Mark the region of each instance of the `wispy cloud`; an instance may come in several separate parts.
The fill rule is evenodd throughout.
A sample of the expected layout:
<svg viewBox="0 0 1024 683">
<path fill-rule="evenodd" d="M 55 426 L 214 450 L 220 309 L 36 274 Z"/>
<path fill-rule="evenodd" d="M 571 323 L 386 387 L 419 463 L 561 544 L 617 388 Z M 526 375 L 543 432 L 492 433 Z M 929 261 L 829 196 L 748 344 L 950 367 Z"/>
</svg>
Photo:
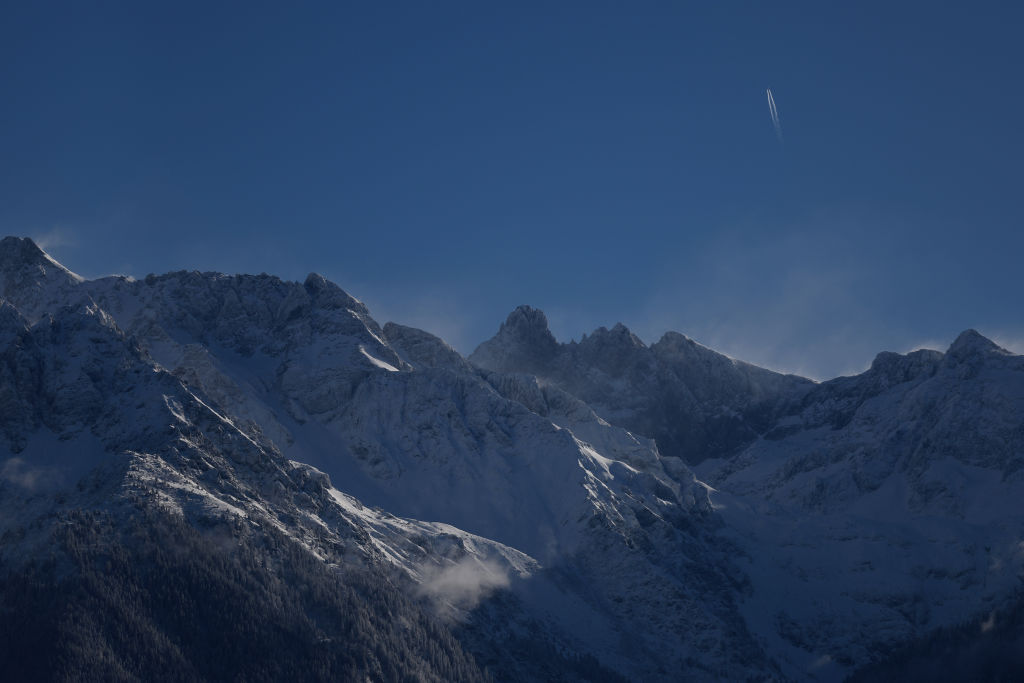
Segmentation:
<svg viewBox="0 0 1024 683">
<path fill-rule="evenodd" d="M 438 613 L 448 618 L 455 618 L 458 612 L 472 609 L 494 591 L 509 586 L 510 578 L 505 568 L 490 560 L 482 560 L 470 556 L 443 567 L 429 567 L 424 569 L 424 579 L 419 587 L 420 594 L 432 601 Z"/>
<path fill-rule="evenodd" d="M 857 221 L 829 219 L 833 230 L 821 231 L 817 220 L 752 236 L 744 229 L 719 231 L 714 239 L 693 249 L 690 260 L 698 267 L 666 271 L 655 294 L 623 321 L 645 340 L 653 343 L 667 330 L 679 331 L 724 354 L 769 368 L 821 380 L 860 372 L 867 368 L 878 351 L 906 348 L 897 331 L 889 328 L 873 308 L 875 300 L 865 296 L 875 272 L 847 256 L 865 251 L 858 243 Z"/>
<path fill-rule="evenodd" d="M 12 457 L 0 466 L 0 480 L 9 482 L 23 489 L 34 492 L 46 484 L 53 485 L 60 475 L 52 468 L 31 467 L 24 459 L 17 457 Z"/>
<path fill-rule="evenodd" d="M 58 226 L 45 231 L 33 233 L 31 236 L 34 242 L 42 249 L 46 251 L 63 247 L 74 247 L 77 243 L 74 233 L 67 228 Z"/>
</svg>

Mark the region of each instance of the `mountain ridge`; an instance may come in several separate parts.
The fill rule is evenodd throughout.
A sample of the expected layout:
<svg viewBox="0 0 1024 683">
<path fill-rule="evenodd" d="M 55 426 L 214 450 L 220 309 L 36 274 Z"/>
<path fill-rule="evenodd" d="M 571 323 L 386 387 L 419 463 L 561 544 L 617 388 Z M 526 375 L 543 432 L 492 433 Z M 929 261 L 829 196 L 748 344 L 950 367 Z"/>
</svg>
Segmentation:
<svg viewBox="0 0 1024 683">
<path fill-rule="evenodd" d="M 678 333 L 669 332 L 649 347 L 620 322 L 611 329 L 601 327 L 577 342 L 559 344 L 550 333 L 544 313 L 524 305 L 514 310 L 493 338 L 482 343 L 467 359 L 480 367 L 499 372 L 517 371 L 530 373 L 555 384 L 593 406 L 604 420 L 656 440 L 662 452 L 694 464 L 705 458 L 726 454 L 753 440 L 772 418 L 773 402 L 814 385 L 811 380 L 778 373 L 726 357 Z"/>
<path fill-rule="evenodd" d="M 365 305 L 316 273 L 299 283 L 277 278 L 184 271 L 143 278 L 78 279 L 29 242 L 7 239 L 0 246 L 0 585 L 24 585 L 22 570 L 61 538 L 53 520 L 101 517 L 120 531 L 170 515 L 235 558 L 261 558 L 245 571 L 275 572 L 276 556 L 313 558 L 299 580 L 310 588 L 366 571 L 372 583 L 408 597 L 397 608 L 426 630 L 444 656 L 430 664 L 482 680 L 486 666 L 502 680 L 565 678 L 834 680 L 885 660 L 896 647 L 990 611 L 1024 577 L 1024 517 L 1013 504 L 1024 491 L 1024 360 L 968 329 L 944 352 L 880 353 L 864 374 L 816 383 L 738 362 L 673 332 L 649 346 L 620 324 L 565 345 L 553 338 L 543 312 L 522 306 L 467 360 L 434 334 L 393 323 L 378 325 Z M 412 671 L 415 650 L 377 630 L 394 654 L 358 655 L 381 671 Z M 103 543 L 146 564 L 156 558 L 145 545 L 103 539 Z M 156 533 L 190 537 L 191 531 L 152 521 Z M 298 615 L 289 624 L 300 641 L 311 633 Z M 91 577 L 89 564 L 73 564 L 70 576 Z M 132 658 L 113 641 L 105 641 L 125 663 Z"/>
</svg>

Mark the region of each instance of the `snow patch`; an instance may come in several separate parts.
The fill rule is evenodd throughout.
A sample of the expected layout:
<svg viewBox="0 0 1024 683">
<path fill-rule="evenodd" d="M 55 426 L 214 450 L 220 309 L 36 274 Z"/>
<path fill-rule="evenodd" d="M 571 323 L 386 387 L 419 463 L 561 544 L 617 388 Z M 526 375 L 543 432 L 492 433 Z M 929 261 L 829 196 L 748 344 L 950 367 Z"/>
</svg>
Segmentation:
<svg viewBox="0 0 1024 683">
<path fill-rule="evenodd" d="M 392 372 L 399 372 L 399 369 L 382 360 L 375 357 L 366 350 L 364 346 L 360 345 L 359 348 L 360 352 L 376 367 Z"/>
<path fill-rule="evenodd" d="M 17 457 L 12 457 L 0 466 L 0 480 L 5 481 L 30 491 L 35 491 L 47 477 L 46 471 L 40 468 L 32 468 L 24 459 Z"/>
<path fill-rule="evenodd" d="M 58 269 L 64 272 L 73 280 L 78 283 L 84 282 L 85 278 L 71 271 L 57 261 L 44 251 L 45 250 L 39 249 L 45 259 Z"/>
</svg>

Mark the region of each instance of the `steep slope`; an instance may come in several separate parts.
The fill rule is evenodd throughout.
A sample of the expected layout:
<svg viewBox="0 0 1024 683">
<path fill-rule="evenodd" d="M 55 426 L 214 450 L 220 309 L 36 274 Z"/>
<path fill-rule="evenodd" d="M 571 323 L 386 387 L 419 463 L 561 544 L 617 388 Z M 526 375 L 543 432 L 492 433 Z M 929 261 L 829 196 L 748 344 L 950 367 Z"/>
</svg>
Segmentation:
<svg viewBox="0 0 1024 683">
<path fill-rule="evenodd" d="M 531 643 L 554 642 L 562 651 L 594 654 L 603 664 L 646 680 L 675 679 L 679 670 L 748 677 L 771 666 L 738 617 L 735 596 L 744 583 L 715 534 L 718 524 L 702 487 L 681 461 L 661 458 L 652 443 L 607 424 L 576 398 L 539 387 L 532 378 L 482 375 L 435 337 L 397 325 L 382 330 L 359 302 L 315 274 L 299 285 L 264 276 L 175 273 L 136 281 L 121 277 L 74 283 L 71 296 L 95 302 L 95 315 L 110 315 L 155 363 L 155 375 L 181 384 L 192 398 L 171 402 L 153 397 L 137 401 L 139 406 L 162 405 L 191 424 L 195 417 L 182 407 L 198 402 L 225 422 L 223 432 L 273 455 L 284 491 L 301 490 L 277 502 L 278 483 L 263 476 L 248 489 L 229 478 L 230 492 L 207 504 L 252 514 L 261 508 L 274 513 L 271 525 L 328 558 L 315 541 L 321 534 L 355 533 L 361 554 L 395 564 L 437 611 L 481 624 L 520 623 L 536 632 Z M 206 471 L 187 475 L 136 445 L 151 472 L 145 478 L 161 501 L 193 489 L 193 480 Z M 462 577 L 464 558 L 471 562 L 474 589 L 467 596 L 445 589 L 452 582 L 435 578 L 451 567 Z M 363 507 L 321 482 L 330 481 L 368 503 L 401 515 L 439 522 L 403 521 Z M 492 589 L 508 583 L 511 597 L 478 605 Z M 229 453 L 249 469 L 265 456 Z M 22 296 L 15 287 L 4 294 L 17 306 Z M 161 424 L 165 416 L 138 422 Z"/>
<path fill-rule="evenodd" d="M 520 554 L 450 528 L 403 521 L 369 511 L 331 487 L 326 475 L 284 459 L 271 444 L 251 439 L 172 376 L 154 366 L 102 311 L 65 309 L 30 326 L 8 305 L 3 312 L 4 347 L 0 352 L 5 407 L 0 422 L 10 455 L 0 456 L 0 592 L 7 624 L 21 624 L 3 639 L 3 669 L 13 678 L 137 680 L 141 678 L 201 680 L 240 674 L 261 681 L 287 676 L 321 680 L 354 675 L 401 681 L 410 678 L 480 680 L 483 674 L 447 631 L 396 590 L 407 573 L 453 564 L 468 555 L 465 547 L 496 549 L 489 561 L 528 570 L 532 563 Z M 401 629 L 392 621 L 396 612 L 408 621 Z M 388 526 L 385 543 L 373 534 Z M 427 551 L 435 542 L 444 552 Z"/>
<path fill-rule="evenodd" d="M 922 350 L 904 356 L 883 352 L 865 374 L 821 383 L 796 403 L 773 430 L 734 459 L 705 462 L 700 469 L 704 478 L 717 489 L 712 498 L 740 544 L 747 548 L 753 591 L 744 608 L 753 629 L 775 643 L 771 650 L 786 652 L 794 668 L 811 667 L 825 678 L 884 658 L 899 643 L 988 614 L 1016 589 L 1024 573 L 1024 513 L 1019 504 L 1024 488 L 1024 357 L 1014 356 L 971 330 L 961 334 L 946 353 Z"/>
<path fill-rule="evenodd" d="M 0 626 L 0 674 L 6 680 L 83 681 L 333 680 L 429 681 L 486 680 L 486 676 L 449 633 L 379 573 L 353 569 L 340 574 L 271 528 L 254 535 L 222 519 L 196 526 L 174 516 L 146 509 L 125 517 L 113 517 L 104 511 L 76 509 L 58 513 L 49 528 L 34 525 L 32 533 L 47 533 L 49 556 L 0 574 L 0 602 L 6 615 Z"/>
<path fill-rule="evenodd" d="M 469 360 L 501 372 L 529 372 L 546 391 L 557 387 L 587 401 L 604 418 L 655 438 L 660 451 L 686 454 L 700 478 L 713 486 L 711 501 L 723 525 L 720 534 L 735 543 L 742 572 L 751 582 L 741 598 L 744 621 L 789 678 L 837 680 L 859 667 L 885 659 L 901 644 L 985 615 L 1015 590 L 1024 571 L 1019 539 L 1024 531 L 1024 516 L 1019 511 L 1021 458 L 1024 453 L 1024 361 L 968 330 L 946 352 L 881 353 L 867 373 L 816 384 L 772 374 L 728 359 L 671 332 L 649 349 L 623 326 L 599 330 L 577 344 L 557 344 L 541 312 L 523 307 L 512 313 L 495 338 L 481 345 Z"/>
<path fill-rule="evenodd" d="M 0 298 L 17 297 L 19 311 L 32 322 L 44 314 L 68 305 L 88 303 L 77 285 L 82 282 L 82 278 L 58 263 L 36 245 L 31 239 L 8 236 L 0 240 Z"/>
<path fill-rule="evenodd" d="M 732 566 L 733 546 L 721 543 L 716 534 L 719 523 L 707 502 L 707 490 L 679 459 L 661 457 L 653 443 L 607 424 L 583 403 L 555 387 L 541 386 L 533 376 L 485 373 L 482 379 L 466 374 L 466 363 L 459 358 L 443 376 L 457 375 L 488 397 L 490 420 L 512 413 L 511 442 L 527 452 L 528 465 L 499 479 L 483 480 L 485 495 L 502 501 L 506 491 L 525 500 L 508 500 L 515 517 L 502 520 L 496 538 L 503 540 L 509 529 L 526 528 L 526 547 L 544 562 L 559 591 L 527 585 L 520 594 L 535 612 L 546 613 L 570 630 L 585 633 L 603 659 L 644 680 L 741 676 L 773 670 L 773 665 L 751 638 L 735 609 L 735 595 L 744 589 L 744 579 Z M 446 345 L 424 333 L 390 325 L 385 329 L 401 354 L 416 365 L 420 358 L 443 358 Z M 563 472 L 551 469 L 563 449 L 520 436 L 524 427 L 572 440 L 565 462 L 574 465 Z M 396 415 L 383 432 L 439 422 L 437 413 L 421 423 L 414 414 Z M 468 411 L 486 399 L 469 394 L 460 404 Z M 478 493 L 465 491 L 480 512 L 489 509 Z M 553 526 L 544 510 L 559 511 L 561 522 Z M 483 469 L 501 472 L 508 466 L 494 461 Z M 467 411 L 469 429 L 482 422 Z M 486 441 L 480 455 L 490 458 Z M 375 424 L 368 419 L 359 421 L 366 427 Z M 580 506 L 581 493 L 588 503 Z"/>
<path fill-rule="evenodd" d="M 772 424 L 779 403 L 814 386 L 803 378 L 775 373 L 716 353 L 673 331 L 649 347 L 620 323 L 610 330 L 602 327 L 577 343 L 559 344 L 549 330 L 544 313 L 523 305 L 512 312 L 493 338 L 481 344 L 468 359 L 476 365 L 497 372 L 528 373 L 557 386 L 592 406 L 603 419 L 656 440 L 661 452 L 695 464 L 707 458 L 729 455 L 755 439 Z"/>
<path fill-rule="evenodd" d="M 952 683 L 968 680 L 991 681 L 1015 681 L 1024 669 L 1024 601 L 1019 594 L 982 617 L 974 618 L 952 627 L 942 628 L 896 649 L 894 653 L 883 661 L 867 666 L 849 679 L 851 683 L 885 680 L 926 680 L 938 683 Z"/>
<path fill-rule="evenodd" d="M 0 607 L 23 614 L 29 629 L 2 631 L 12 649 L 38 648 L 52 665 L 40 677 L 131 679 L 173 669 L 188 680 L 224 677 L 209 656 L 213 647 L 248 678 L 363 676 L 388 680 L 480 680 L 483 665 L 500 680 L 836 680 L 867 665 L 899 666 L 905 644 L 926 642 L 961 624 L 984 624 L 1024 577 L 1024 515 L 1019 511 L 1024 455 L 1024 361 L 968 330 L 945 352 L 881 353 L 867 373 L 817 384 L 736 362 L 671 332 L 649 348 L 621 325 L 572 344 L 557 344 L 540 312 L 521 308 L 468 361 L 429 333 L 395 324 L 379 326 L 360 302 L 315 273 L 299 284 L 275 278 L 188 272 L 83 281 L 26 240 L 0 240 Z M 235 615 L 252 648 L 229 636 L 218 615 Z M 183 623 L 210 619 L 217 631 L 190 637 Z M 215 586 L 224 602 L 204 607 L 202 586 Z M 48 597 L 56 589 L 69 596 L 70 612 Z M 270 661 L 277 645 L 296 656 Z"/>
</svg>

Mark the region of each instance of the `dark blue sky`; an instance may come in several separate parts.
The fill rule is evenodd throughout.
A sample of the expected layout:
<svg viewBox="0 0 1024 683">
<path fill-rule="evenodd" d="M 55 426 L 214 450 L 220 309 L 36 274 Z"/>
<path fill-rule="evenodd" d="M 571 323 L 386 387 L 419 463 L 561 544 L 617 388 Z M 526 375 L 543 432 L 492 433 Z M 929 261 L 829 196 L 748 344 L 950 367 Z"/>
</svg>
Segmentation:
<svg viewBox="0 0 1024 683">
<path fill-rule="evenodd" d="M 821 378 L 861 370 L 878 350 L 947 345 L 966 326 L 1023 349 L 1024 251 L 1024 48 L 1021 5 L 916 3 L 717 3 L 702 11 L 681 3 L 328 3 L 285 9 L 286 4 L 138 3 L 9 3 L 0 17 L 0 233 L 35 236 L 56 257 L 86 277 L 121 272 L 137 276 L 180 268 L 273 273 L 295 280 L 320 271 L 368 303 L 377 318 L 425 327 L 469 353 L 521 302 L 543 308 L 562 340 L 622 320 L 649 343 L 671 328 L 740 358 Z M 772 88 L 785 140 L 775 139 L 765 94 Z"/>
</svg>

